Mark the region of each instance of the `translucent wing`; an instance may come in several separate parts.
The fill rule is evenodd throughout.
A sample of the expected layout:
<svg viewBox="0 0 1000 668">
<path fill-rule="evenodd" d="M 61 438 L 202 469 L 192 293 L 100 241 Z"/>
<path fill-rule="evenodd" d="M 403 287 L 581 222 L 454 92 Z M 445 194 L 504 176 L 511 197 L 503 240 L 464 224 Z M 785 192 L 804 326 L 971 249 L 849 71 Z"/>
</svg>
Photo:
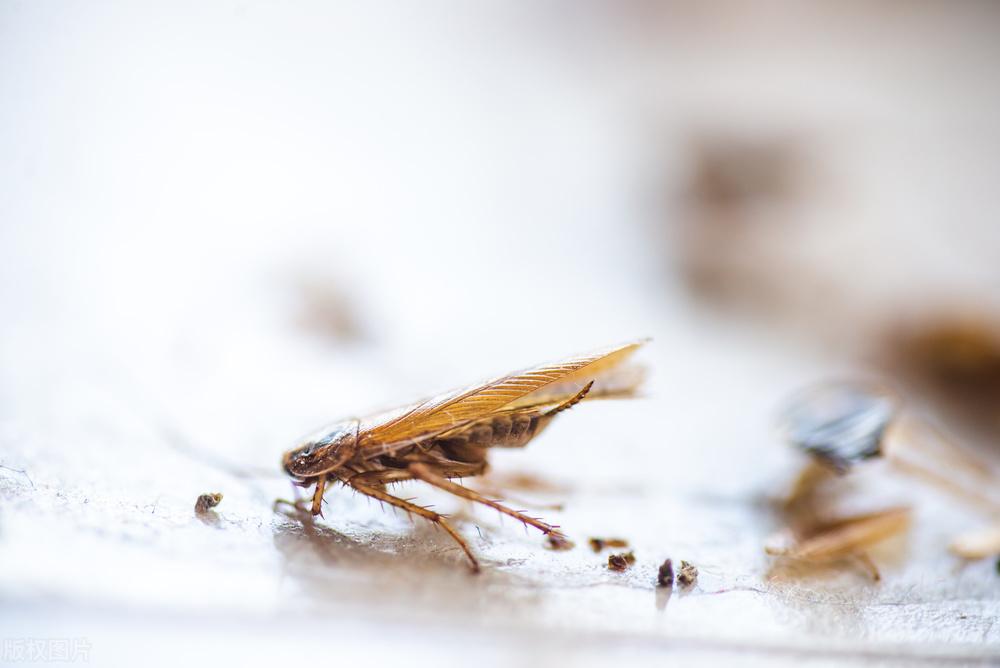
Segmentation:
<svg viewBox="0 0 1000 668">
<path fill-rule="evenodd" d="M 501 410 L 558 403 L 561 398 L 569 398 L 591 380 L 595 381 L 593 392 L 596 397 L 629 392 L 641 381 L 641 373 L 622 371 L 622 363 L 646 341 L 640 340 L 595 351 L 550 364 L 544 364 L 495 379 L 482 384 L 463 388 L 439 395 L 405 408 L 371 417 L 364 421 L 362 428 L 366 440 L 387 443 L 424 439 L 469 424 Z"/>
</svg>

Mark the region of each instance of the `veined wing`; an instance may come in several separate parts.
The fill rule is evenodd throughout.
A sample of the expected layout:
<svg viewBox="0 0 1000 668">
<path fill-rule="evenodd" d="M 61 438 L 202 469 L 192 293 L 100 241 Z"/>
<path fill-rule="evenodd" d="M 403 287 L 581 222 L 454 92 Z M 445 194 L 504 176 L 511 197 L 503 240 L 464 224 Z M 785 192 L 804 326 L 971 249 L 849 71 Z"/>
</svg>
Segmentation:
<svg viewBox="0 0 1000 668">
<path fill-rule="evenodd" d="M 569 398 L 593 379 L 597 396 L 620 393 L 633 388 L 641 379 L 641 374 L 621 374 L 622 363 L 646 341 L 639 340 L 580 355 L 554 363 L 541 365 L 494 379 L 485 383 L 462 388 L 436 396 L 408 407 L 369 418 L 362 425 L 364 439 L 384 444 L 420 440 L 469 424 L 501 410 L 548 404 L 557 404 L 560 397 Z M 607 381 L 601 389 L 602 380 Z"/>
</svg>

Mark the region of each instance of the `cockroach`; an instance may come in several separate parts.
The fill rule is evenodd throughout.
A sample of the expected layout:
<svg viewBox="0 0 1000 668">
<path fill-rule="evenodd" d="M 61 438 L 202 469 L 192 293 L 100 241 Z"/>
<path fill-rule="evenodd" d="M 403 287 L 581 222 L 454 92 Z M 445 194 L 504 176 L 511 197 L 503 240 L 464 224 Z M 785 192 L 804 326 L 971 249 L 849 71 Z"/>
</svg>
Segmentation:
<svg viewBox="0 0 1000 668">
<path fill-rule="evenodd" d="M 285 472 L 301 487 L 315 486 L 309 511 L 320 516 L 326 486 L 336 482 L 366 496 L 424 518 L 445 530 L 464 552 L 474 572 L 479 570 L 478 562 L 464 538 L 438 513 L 388 493 L 386 485 L 416 479 L 463 499 L 488 506 L 544 533 L 555 545 L 568 541 L 558 527 L 513 509 L 451 480 L 479 476 L 487 470 L 490 448 L 521 448 L 541 433 L 554 417 L 585 399 L 633 396 L 644 375 L 641 367 L 625 363 L 645 341 L 639 340 L 511 373 L 486 382 L 456 389 L 406 406 L 359 418 L 348 418 L 329 425 L 284 454 L 281 462 Z"/>
<path fill-rule="evenodd" d="M 991 466 L 975 457 L 911 411 L 905 410 L 901 399 L 888 387 L 869 381 L 843 381 L 820 384 L 800 392 L 787 404 L 779 419 L 779 428 L 790 443 L 810 455 L 815 463 L 843 476 L 865 460 L 882 457 L 898 470 L 934 485 L 952 495 L 995 512 L 1000 511 L 1000 476 Z M 793 501 L 824 477 L 814 466 L 800 477 L 789 500 Z"/>
</svg>

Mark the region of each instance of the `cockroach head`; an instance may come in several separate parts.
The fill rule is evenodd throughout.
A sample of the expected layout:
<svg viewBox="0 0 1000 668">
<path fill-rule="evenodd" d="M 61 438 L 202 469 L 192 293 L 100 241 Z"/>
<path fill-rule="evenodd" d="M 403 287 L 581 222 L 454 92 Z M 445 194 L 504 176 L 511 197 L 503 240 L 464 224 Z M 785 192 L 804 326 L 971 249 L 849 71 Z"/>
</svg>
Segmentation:
<svg viewBox="0 0 1000 668">
<path fill-rule="evenodd" d="M 283 468 L 292 477 L 303 479 L 312 478 L 337 469 L 354 456 L 357 446 L 358 420 L 349 420 L 332 425 L 303 440 L 297 447 L 285 453 L 282 459 Z"/>
</svg>

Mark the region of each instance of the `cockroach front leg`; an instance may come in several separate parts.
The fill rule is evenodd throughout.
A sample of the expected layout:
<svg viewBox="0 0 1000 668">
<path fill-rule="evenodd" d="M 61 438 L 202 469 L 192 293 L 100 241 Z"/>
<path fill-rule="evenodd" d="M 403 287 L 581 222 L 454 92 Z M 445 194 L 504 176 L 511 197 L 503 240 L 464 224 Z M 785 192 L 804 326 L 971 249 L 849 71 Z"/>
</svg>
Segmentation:
<svg viewBox="0 0 1000 668">
<path fill-rule="evenodd" d="M 557 540 L 566 538 L 557 526 L 551 525 L 505 506 L 498 502 L 488 498 L 473 490 L 457 484 L 433 471 L 431 467 L 421 463 L 414 463 L 409 465 L 408 469 L 414 477 L 457 496 L 485 505 L 526 524 L 535 527 L 545 534 Z"/>
<path fill-rule="evenodd" d="M 443 516 L 428 509 L 392 495 L 378 488 L 370 486 L 356 478 L 346 481 L 350 487 L 365 495 L 422 517 L 443 528 L 460 546 L 468 558 L 473 572 L 478 573 L 480 568 L 477 560 L 466 542 L 456 530 L 448 524 Z"/>
<path fill-rule="evenodd" d="M 321 507 L 327 479 L 327 473 L 319 476 L 316 482 L 315 490 L 312 499 L 311 510 L 312 516 L 323 516 Z"/>
<path fill-rule="evenodd" d="M 305 500 L 299 498 L 297 490 L 295 493 L 296 501 L 291 501 L 281 498 L 276 499 L 273 506 L 276 508 L 280 505 L 287 505 L 300 512 L 309 512 L 314 516 L 323 516 L 321 507 L 327 479 L 327 475 L 323 474 L 315 481 L 316 487 L 312 496 L 311 503 L 307 509 Z M 292 483 L 298 486 L 307 486 L 309 483 Z"/>
</svg>

